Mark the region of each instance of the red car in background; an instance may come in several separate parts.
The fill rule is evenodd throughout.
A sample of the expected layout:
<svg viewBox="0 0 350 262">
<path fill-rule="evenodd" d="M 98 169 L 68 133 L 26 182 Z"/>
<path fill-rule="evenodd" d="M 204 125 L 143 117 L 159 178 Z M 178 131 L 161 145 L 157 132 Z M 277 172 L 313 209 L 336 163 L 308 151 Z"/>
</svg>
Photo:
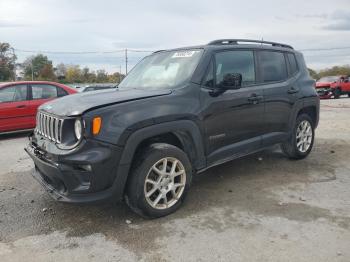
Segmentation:
<svg viewBox="0 0 350 262">
<path fill-rule="evenodd" d="M 35 128 L 36 122 L 36 116 L 37 108 L 42 104 L 53 99 L 76 93 L 77 91 L 69 87 L 59 83 L 44 81 L 21 81 L 19 82 L 0 83 L 0 133 L 5 133 L 22 130 L 29 130 Z"/>
<path fill-rule="evenodd" d="M 348 76 L 326 76 L 328 77 L 323 77 L 316 82 L 316 88 L 317 92 L 321 99 L 322 98 L 331 98 L 332 96 L 335 98 L 339 98 L 341 95 L 346 94 L 350 97 L 350 77 Z"/>
</svg>

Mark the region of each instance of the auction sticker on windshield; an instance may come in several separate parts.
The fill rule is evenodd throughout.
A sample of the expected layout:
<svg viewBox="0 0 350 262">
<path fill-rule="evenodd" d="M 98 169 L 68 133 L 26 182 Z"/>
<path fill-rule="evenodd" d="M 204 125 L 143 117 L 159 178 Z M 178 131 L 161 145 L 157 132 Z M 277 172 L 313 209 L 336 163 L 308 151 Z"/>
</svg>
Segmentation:
<svg viewBox="0 0 350 262">
<path fill-rule="evenodd" d="M 196 53 L 200 51 L 182 51 L 180 52 L 173 53 L 175 54 L 171 57 L 174 58 L 186 58 L 191 57 Z"/>
</svg>

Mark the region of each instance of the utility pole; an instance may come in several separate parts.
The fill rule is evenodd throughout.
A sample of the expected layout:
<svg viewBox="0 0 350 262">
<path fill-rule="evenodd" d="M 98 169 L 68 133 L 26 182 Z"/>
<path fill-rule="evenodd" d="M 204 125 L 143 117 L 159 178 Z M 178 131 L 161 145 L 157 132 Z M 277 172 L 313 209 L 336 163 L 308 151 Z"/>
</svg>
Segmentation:
<svg viewBox="0 0 350 262">
<path fill-rule="evenodd" d="M 33 62 L 31 59 L 31 67 L 32 77 L 32 81 L 34 81 L 34 77 L 33 66 Z"/>
<path fill-rule="evenodd" d="M 15 52 L 14 48 L 11 48 L 13 54 L 13 58 L 14 62 L 13 60 L 14 64 L 13 73 L 14 80 L 15 82 L 17 78 L 16 77 L 16 60 L 15 62 L 16 58 Z"/>
<path fill-rule="evenodd" d="M 119 65 L 119 84 L 121 81 L 121 65 Z"/>
<path fill-rule="evenodd" d="M 126 71 L 125 69 L 126 72 L 126 76 L 128 72 L 128 60 L 127 47 L 125 50 L 125 65 Z"/>
</svg>

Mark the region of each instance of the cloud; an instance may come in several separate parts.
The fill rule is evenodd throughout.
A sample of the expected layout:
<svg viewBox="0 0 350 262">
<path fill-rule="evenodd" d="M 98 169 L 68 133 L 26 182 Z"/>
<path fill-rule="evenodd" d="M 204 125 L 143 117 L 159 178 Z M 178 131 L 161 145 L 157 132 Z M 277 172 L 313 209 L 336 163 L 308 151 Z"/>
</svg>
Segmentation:
<svg viewBox="0 0 350 262">
<path fill-rule="evenodd" d="M 93 55 L 46 54 L 55 64 L 60 62 L 87 65 L 96 68 L 104 68 L 110 71 L 114 71 L 124 64 L 124 52 L 111 54 L 102 52 L 126 48 L 130 49 L 153 50 L 204 44 L 214 39 L 227 38 L 239 38 L 262 39 L 287 43 L 298 49 L 305 49 L 343 46 L 345 38 L 350 36 L 338 30 L 349 30 L 350 9 L 346 10 L 349 0 L 300 0 L 288 1 L 274 0 L 256 1 L 218 0 L 214 2 L 207 0 L 181 0 L 173 1 L 151 0 L 143 1 L 131 0 L 127 1 L 123 0 L 59 0 L 0 0 L 0 35 L 1 41 L 8 42 L 15 48 L 19 50 L 38 50 L 74 52 L 81 51 L 98 51 L 103 54 Z M 147 53 L 129 52 L 129 68 Z M 18 62 L 22 61 L 32 53 L 18 52 Z M 311 63 L 317 60 L 318 56 L 310 56 L 306 59 Z M 331 55 L 333 51 L 323 52 L 320 56 L 324 53 Z M 340 57 L 334 57 L 334 61 L 340 61 Z M 334 32 L 331 37 L 327 37 L 330 31 Z"/>
<path fill-rule="evenodd" d="M 328 25 L 323 26 L 322 29 L 328 30 L 341 31 L 350 31 L 350 19 L 348 20 L 340 20 L 332 23 Z"/>
<path fill-rule="evenodd" d="M 17 22 L 2 20 L 0 20 L 0 28 L 11 28 L 22 27 L 26 27 L 30 25 L 22 23 Z"/>
<path fill-rule="evenodd" d="M 350 31 L 350 11 L 336 10 L 328 16 L 327 20 L 332 21 L 327 24 L 321 27 L 321 29 L 327 30 L 342 31 Z"/>
</svg>

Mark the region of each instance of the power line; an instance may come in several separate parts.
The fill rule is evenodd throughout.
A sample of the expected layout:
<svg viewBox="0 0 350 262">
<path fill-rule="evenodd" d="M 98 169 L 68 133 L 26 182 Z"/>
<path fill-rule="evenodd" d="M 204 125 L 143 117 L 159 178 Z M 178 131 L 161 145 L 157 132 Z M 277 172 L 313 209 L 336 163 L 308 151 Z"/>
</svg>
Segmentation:
<svg viewBox="0 0 350 262">
<path fill-rule="evenodd" d="M 125 52 L 126 49 L 120 49 L 105 51 L 53 51 L 37 50 L 33 50 L 15 49 L 17 48 L 13 49 L 18 52 L 31 53 L 36 53 L 57 54 L 103 54 L 120 53 Z M 321 48 L 318 48 L 299 49 L 297 50 L 305 52 L 312 51 L 324 51 L 343 50 L 350 49 L 350 46 L 344 46 L 342 47 Z M 151 53 L 155 51 L 156 50 L 147 50 L 131 49 L 127 49 L 129 53 L 130 52 L 147 53 Z"/>
<path fill-rule="evenodd" d="M 35 50 L 29 50 L 17 49 L 13 49 L 18 52 L 29 53 L 35 53 L 54 54 L 105 54 L 118 53 L 125 52 L 126 49 L 122 49 L 107 51 L 53 51 Z M 128 49 L 128 52 L 140 52 L 145 53 L 147 52 L 150 53 L 155 51 L 149 50 L 142 50 L 132 49 Z"/>
<path fill-rule="evenodd" d="M 325 48 L 317 48 L 303 49 L 299 49 L 299 51 L 304 51 L 302 52 L 309 51 L 326 51 L 341 50 L 350 49 L 350 45 L 349 47 L 341 47 Z"/>
</svg>

